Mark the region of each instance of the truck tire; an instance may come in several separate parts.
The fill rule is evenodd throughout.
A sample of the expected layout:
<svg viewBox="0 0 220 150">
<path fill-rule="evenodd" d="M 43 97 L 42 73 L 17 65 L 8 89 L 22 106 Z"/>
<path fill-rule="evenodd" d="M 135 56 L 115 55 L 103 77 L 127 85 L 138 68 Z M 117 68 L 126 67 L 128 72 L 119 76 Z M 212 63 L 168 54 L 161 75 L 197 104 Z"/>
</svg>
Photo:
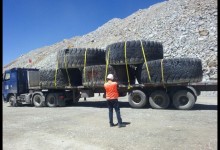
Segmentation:
<svg viewBox="0 0 220 150">
<path fill-rule="evenodd" d="M 106 67 L 106 65 L 96 65 L 92 66 L 89 66 L 85 67 L 85 76 L 83 70 L 83 77 L 82 75 L 83 81 L 83 85 L 86 86 L 90 87 L 95 86 L 103 86 L 105 81 Z M 109 66 L 107 75 L 108 74 L 110 73 L 114 75 L 114 81 L 118 82 L 118 84 L 128 85 L 128 80 L 125 65 L 120 65 L 122 66 Z M 128 67 L 129 76 L 130 80 L 130 84 L 134 84 L 135 82 L 135 78 L 134 69 L 130 67 Z"/>
<path fill-rule="evenodd" d="M 127 64 L 139 64 L 144 63 L 144 59 L 142 50 L 141 43 L 140 41 L 127 41 L 126 46 L 126 54 Z M 109 64 L 114 65 L 122 65 L 126 64 L 125 61 L 125 56 L 124 51 L 125 41 L 122 42 L 114 43 L 107 46 L 106 49 L 106 60 L 108 56 L 107 55 L 110 48 L 109 59 Z M 142 42 L 144 49 L 145 54 L 147 61 L 159 59 L 163 59 L 163 47 L 161 43 L 152 41 L 143 41 L 142 39 Z"/>
<path fill-rule="evenodd" d="M 191 91 L 187 90 L 182 90 L 178 91 L 174 94 L 172 99 L 173 103 L 173 106 L 178 109 L 184 110 L 188 110 L 192 108 L 195 105 L 196 97 Z"/>
<path fill-rule="evenodd" d="M 68 78 L 66 72 L 66 70 L 60 69 L 57 70 L 57 74 L 55 69 L 41 69 L 43 70 L 39 70 L 40 74 L 40 83 L 41 87 L 45 88 L 49 88 L 54 87 L 55 89 L 55 81 L 56 83 L 56 87 L 58 88 L 62 88 L 68 85 Z M 56 80 L 55 78 L 56 76 Z"/>
<path fill-rule="evenodd" d="M 150 94 L 149 101 L 151 107 L 155 109 L 165 109 L 169 106 L 170 102 L 170 99 L 168 95 L 165 91 L 160 90 L 156 90 L 158 91 L 155 91 Z"/>
<path fill-rule="evenodd" d="M 58 51 L 57 55 L 58 67 L 61 68 L 82 68 L 84 67 L 84 63 L 85 55 L 86 48 L 68 48 L 70 49 L 66 49 Z M 94 65 L 98 65 L 105 64 L 105 51 L 101 49 L 93 48 L 89 48 L 87 49 L 86 60 L 86 66 Z"/>
<path fill-rule="evenodd" d="M 128 65 L 128 74 L 127 76 L 127 72 L 126 65 L 112 65 L 112 66 L 116 73 L 118 80 L 119 84 L 128 85 L 129 83 L 127 82 L 130 81 L 130 84 L 135 84 L 135 69 L 132 65 Z M 129 77 L 129 81 L 128 79 L 128 75 Z"/>
<path fill-rule="evenodd" d="M 35 107 L 40 107 L 44 106 L 44 105 L 45 101 L 44 103 L 42 95 L 38 94 L 35 94 L 33 98 L 33 103 Z"/>
<path fill-rule="evenodd" d="M 131 92 L 128 94 L 128 100 L 131 107 L 136 108 L 141 108 L 145 107 L 148 101 L 146 94 L 142 91 L 140 90 L 135 90 Z"/>
<path fill-rule="evenodd" d="M 50 93 L 49 93 L 46 98 L 46 103 L 48 107 L 56 107 L 57 105 L 57 98 L 54 94 Z"/>
<path fill-rule="evenodd" d="M 106 66 L 107 65 L 95 65 L 93 66 L 89 66 L 85 67 L 85 75 L 83 70 L 83 74 L 82 79 L 83 81 L 83 85 L 88 87 L 99 86 L 103 86 L 105 82 Z M 108 69 L 108 74 L 110 73 L 114 75 L 114 80 L 118 81 L 118 78 L 116 73 L 113 67 L 111 66 L 109 66 Z"/>
<path fill-rule="evenodd" d="M 54 69 L 42 70 L 38 71 L 40 72 L 40 85 L 44 88 L 64 88 L 65 86 L 69 86 L 69 83 L 72 86 L 78 86 L 82 85 L 82 74 L 80 70 L 76 68 L 72 68 L 68 69 L 58 69 L 56 74 L 56 70 Z M 68 79 L 68 77 L 70 79 L 70 83 Z M 56 81 L 56 85 L 55 87 L 55 83 Z"/>
<path fill-rule="evenodd" d="M 171 59 L 164 59 L 162 63 L 163 69 L 163 76 L 162 75 L 161 60 L 158 60 L 148 61 L 148 68 L 151 79 L 151 81 L 150 81 L 147 70 L 145 64 L 142 65 L 142 67 L 137 68 L 137 79 L 139 83 L 162 83 L 162 77 L 165 77 L 164 78 L 164 83 L 181 83 L 196 82 L 200 82 L 202 79 L 203 74 L 202 69 L 202 64 L 200 59 L 194 58 L 175 58 Z"/>
<path fill-rule="evenodd" d="M 11 95 L 9 98 L 9 103 L 11 107 L 17 107 L 18 106 L 16 102 L 16 99 L 14 95 Z"/>
</svg>

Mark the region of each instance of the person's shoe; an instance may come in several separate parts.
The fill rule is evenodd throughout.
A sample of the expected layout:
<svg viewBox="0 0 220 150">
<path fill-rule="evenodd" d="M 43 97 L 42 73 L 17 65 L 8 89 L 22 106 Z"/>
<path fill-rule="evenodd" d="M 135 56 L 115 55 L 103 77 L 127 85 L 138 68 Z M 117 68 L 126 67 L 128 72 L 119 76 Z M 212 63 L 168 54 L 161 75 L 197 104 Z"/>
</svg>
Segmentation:
<svg viewBox="0 0 220 150">
<path fill-rule="evenodd" d="M 119 128 L 124 127 L 126 127 L 126 125 L 124 124 L 118 124 L 118 126 Z"/>
<path fill-rule="evenodd" d="M 110 127 L 113 127 L 117 125 L 118 124 L 110 124 Z"/>
</svg>

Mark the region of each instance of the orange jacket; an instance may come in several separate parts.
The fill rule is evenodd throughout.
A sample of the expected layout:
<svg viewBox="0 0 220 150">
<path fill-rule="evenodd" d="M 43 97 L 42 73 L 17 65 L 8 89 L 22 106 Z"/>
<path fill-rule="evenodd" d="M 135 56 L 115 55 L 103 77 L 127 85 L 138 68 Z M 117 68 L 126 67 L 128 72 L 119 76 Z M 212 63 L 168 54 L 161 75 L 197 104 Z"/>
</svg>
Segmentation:
<svg viewBox="0 0 220 150">
<path fill-rule="evenodd" d="M 104 87 L 106 91 L 106 99 L 109 100 L 114 99 L 118 99 L 119 95 L 117 87 L 118 87 L 118 86 L 117 82 L 108 81 L 108 82 L 104 84 Z"/>
</svg>

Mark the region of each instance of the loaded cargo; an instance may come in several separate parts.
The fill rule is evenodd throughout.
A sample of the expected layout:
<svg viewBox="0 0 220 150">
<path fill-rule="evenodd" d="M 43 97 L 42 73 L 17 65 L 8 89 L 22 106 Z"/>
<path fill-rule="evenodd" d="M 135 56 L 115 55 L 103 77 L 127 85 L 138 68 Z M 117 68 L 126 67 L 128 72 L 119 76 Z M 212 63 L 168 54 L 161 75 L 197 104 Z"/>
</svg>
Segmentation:
<svg viewBox="0 0 220 150">
<path fill-rule="evenodd" d="M 106 47 L 106 50 L 90 48 L 68 48 L 57 52 L 57 64 L 55 69 L 50 69 L 44 70 L 29 68 L 15 68 L 5 71 L 3 78 L 3 98 L 5 102 L 9 102 L 11 106 L 18 106 L 25 103 L 33 105 L 37 107 L 47 106 L 51 107 L 64 106 L 67 104 L 73 104 L 78 102 L 80 98 L 94 97 L 94 93 L 105 93 L 104 84 L 108 73 L 112 73 L 119 85 L 119 90 L 120 96 L 124 96 L 128 95 L 128 101 L 131 107 L 136 108 L 144 108 L 148 102 L 152 108 L 159 109 L 167 109 L 171 104 L 178 109 L 191 109 L 194 105 L 201 91 L 217 91 L 217 82 L 202 82 L 202 63 L 200 59 L 196 58 L 163 58 L 163 47 L 161 43 L 152 41 L 145 41 L 131 41 L 114 43 Z"/>
</svg>

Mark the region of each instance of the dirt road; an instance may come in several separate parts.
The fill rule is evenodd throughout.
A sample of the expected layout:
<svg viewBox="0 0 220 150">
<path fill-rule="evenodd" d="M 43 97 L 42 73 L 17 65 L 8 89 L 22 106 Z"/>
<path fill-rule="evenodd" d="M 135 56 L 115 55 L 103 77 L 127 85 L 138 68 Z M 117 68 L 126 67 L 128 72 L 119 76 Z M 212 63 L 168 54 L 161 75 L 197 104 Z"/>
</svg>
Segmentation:
<svg viewBox="0 0 220 150">
<path fill-rule="evenodd" d="M 85 103 L 82 98 L 76 106 L 50 108 L 46 107 L 38 108 L 28 106 L 18 107 L 9 107 L 9 103 L 3 103 L 3 150 L 53 150 L 57 149 L 62 150 L 133 150 L 141 149 L 154 150 L 185 150 L 189 149 L 193 150 L 202 149 L 217 150 L 217 97 L 203 97 L 199 96 L 197 102 L 193 109 L 188 111 L 180 110 L 176 110 L 172 108 L 164 110 L 155 110 L 148 107 L 143 109 L 131 109 L 127 101 L 127 97 L 119 98 L 121 109 L 122 120 L 127 124 L 125 128 L 109 127 L 108 120 L 108 110 L 105 101 L 102 97 L 89 98 Z M 114 112 L 114 123 L 117 121 Z"/>
</svg>

